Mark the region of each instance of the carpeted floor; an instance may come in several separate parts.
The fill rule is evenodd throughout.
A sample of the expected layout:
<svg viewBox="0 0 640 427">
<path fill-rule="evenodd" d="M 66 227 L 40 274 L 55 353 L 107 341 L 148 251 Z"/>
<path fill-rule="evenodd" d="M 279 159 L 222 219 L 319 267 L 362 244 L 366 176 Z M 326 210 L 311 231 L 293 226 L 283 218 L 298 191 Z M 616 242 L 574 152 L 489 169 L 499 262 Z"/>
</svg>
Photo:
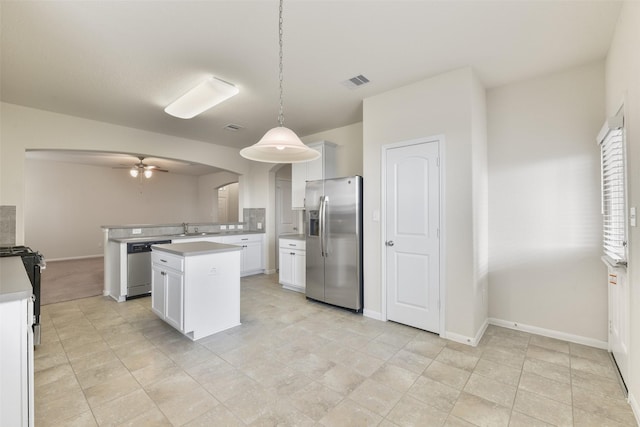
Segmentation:
<svg viewBox="0 0 640 427">
<path fill-rule="evenodd" d="M 94 296 L 102 295 L 104 284 L 104 264 L 103 257 L 56 261 L 48 261 L 46 269 L 42 271 L 41 278 L 41 305 L 45 305 Z"/>
</svg>

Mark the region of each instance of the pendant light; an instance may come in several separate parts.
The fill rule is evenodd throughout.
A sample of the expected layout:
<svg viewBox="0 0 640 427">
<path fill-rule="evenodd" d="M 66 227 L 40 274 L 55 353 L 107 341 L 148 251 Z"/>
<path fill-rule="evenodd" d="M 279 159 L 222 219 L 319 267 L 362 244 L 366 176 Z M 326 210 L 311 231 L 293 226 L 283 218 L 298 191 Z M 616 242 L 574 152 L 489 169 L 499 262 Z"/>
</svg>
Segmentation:
<svg viewBox="0 0 640 427">
<path fill-rule="evenodd" d="M 320 157 L 320 153 L 303 144 L 297 135 L 291 130 L 284 126 L 283 101 L 283 0 L 280 0 L 279 13 L 279 103 L 278 126 L 271 129 L 255 144 L 240 151 L 241 156 L 250 160 L 271 163 L 296 163 L 310 161 Z"/>
</svg>

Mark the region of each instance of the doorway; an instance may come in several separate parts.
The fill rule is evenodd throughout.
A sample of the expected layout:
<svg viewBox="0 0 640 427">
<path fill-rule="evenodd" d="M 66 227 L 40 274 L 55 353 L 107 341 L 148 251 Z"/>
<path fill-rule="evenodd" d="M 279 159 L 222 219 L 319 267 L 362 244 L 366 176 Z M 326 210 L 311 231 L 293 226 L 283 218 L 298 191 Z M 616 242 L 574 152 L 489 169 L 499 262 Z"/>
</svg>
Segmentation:
<svg viewBox="0 0 640 427">
<path fill-rule="evenodd" d="M 234 182 L 217 188 L 218 212 L 218 222 L 226 223 L 227 222 L 238 222 L 239 215 L 238 200 L 238 183 Z"/>
<path fill-rule="evenodd" d="M 385 240 L 382 257 L 384 286 L 383 299 L 386 303 L 386 319 L 436 333 L 441 333 L 441 293 L 440 268 L 441 264 L 440 245 L 440 196 L 441 192 L 440 139 L 424 139 L 404 142 L 383 147 L 383 200 L 384 212 L 383 225 Z"/>
</svg>

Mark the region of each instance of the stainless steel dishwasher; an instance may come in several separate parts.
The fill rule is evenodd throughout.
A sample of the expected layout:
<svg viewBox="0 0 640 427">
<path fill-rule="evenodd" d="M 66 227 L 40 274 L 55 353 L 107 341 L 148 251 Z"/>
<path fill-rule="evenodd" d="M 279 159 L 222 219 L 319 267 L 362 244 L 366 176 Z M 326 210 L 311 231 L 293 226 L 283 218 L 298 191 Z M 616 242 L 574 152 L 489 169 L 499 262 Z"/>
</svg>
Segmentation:
<svg viewBox="0 0 640 427">
<path fill-rule="evenodd" d="M 151 292 L 151 279 L 152 275 L 151 262 L 151 246 L 155 244 L 166 244 L 171 243 L 171 240 L 161 240 L 157 241 L 133 242 L 127 243 L 127 299 L 149 295 Z"/>
</svg>

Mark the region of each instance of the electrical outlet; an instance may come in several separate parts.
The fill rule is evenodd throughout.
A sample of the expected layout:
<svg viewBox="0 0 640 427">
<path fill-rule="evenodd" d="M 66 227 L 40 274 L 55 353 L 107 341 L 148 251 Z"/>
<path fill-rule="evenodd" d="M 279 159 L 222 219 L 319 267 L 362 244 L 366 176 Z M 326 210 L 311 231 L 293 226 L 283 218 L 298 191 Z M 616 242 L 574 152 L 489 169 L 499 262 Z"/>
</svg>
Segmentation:
<svg viewBox="0 0 640 427">
<path fill-rule="evenodd" d="M 138 235 L 142 233 L 142 230 L 139 228 L 136 228 L 132 229 L 132 234 L 134 235 Z"/>
<path fill-rule="evenodd" d="M 225 225 L 220 225 L 220 229 L 223 230 L 227 230 L 227 226 Z"/>
<path fill-rule="evenodd" d="M 232 224 L 228 226 L 229 228 L 229 230 L 231 230 L 235 229 L 235 225 Z"/>
<path fill-rule="evenodd" d="M 257 225 L 257 229 L 260 230 L 262 229 L 263 224 L 260 222 L 258 222 Z"/>
</svg>

